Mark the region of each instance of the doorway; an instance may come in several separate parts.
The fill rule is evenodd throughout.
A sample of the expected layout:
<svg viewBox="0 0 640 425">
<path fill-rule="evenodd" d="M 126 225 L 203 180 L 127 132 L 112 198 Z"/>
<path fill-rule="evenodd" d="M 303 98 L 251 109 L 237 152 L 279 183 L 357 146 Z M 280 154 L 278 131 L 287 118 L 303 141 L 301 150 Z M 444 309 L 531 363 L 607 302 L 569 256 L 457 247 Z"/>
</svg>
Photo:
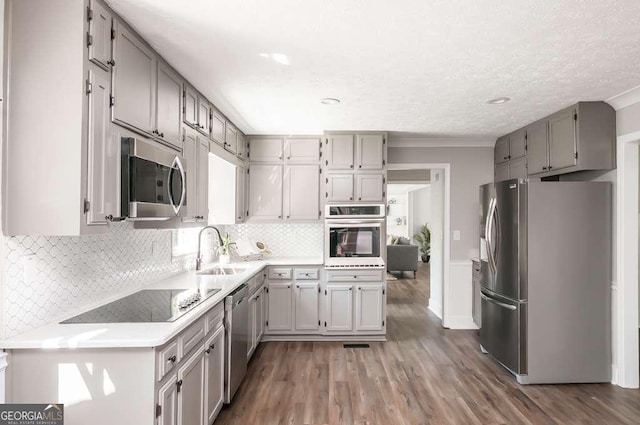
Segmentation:
<svg viewBox="0 0 640 425">
<path fill-rule="evenodd" d="M 388 270 L 391 274 L 390 279 L 398 278 L 403 279 L 399 284 L 408 283 L 407 279 L 413 278 L 413 269 L 416 269 L 414 284 L 427 286 L 418 293 L 426 295 L 424 302 L 428 302 L 428 309 L 432 312 L 444 323 L 446 315 L 446 294 L 449 283 L 450 244 L 449 239 L 449 213 L 450 209 L 449 164 L 390 164 L 388 168 L 387 199 L 387 260 Z M 421 246 L 422 232 L 425 223 L 429 231 L 430 241 L 430 251 Z M 398 246 L 397 238 L 403 238 L 399 245 L 410 245 L 410 247 Z M 393 270 L 397 268 L 405 268 L 406 270 Z"/>
</svg>

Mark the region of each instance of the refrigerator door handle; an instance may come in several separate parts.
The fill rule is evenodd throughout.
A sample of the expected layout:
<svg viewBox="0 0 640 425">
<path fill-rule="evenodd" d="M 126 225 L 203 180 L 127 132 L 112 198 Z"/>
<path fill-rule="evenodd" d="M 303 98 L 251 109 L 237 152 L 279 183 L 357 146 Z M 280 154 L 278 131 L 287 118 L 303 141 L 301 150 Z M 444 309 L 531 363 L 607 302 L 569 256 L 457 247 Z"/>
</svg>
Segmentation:
<svg viewBox="0 0 640 425">
<path fill-rule="evenodd" d="M 487 254 L 489 266 L 495 275 L 497 269 L 493 253 L 493 242 L 492 238 L 493 224 L 493 216 L 495 209 L 495 198 L 491 198 L 489 205 L 489 211 L 488 211 L 485 229 Z"/>
<path fill-rule="evenodd" d="M 481 293 L 480 295 L 482 299 L 488 302 L 499 306 L 500 307 L 513 311 L 514 311 L 518 308 L 515 306 L 500 302 Z"/>
</svg>

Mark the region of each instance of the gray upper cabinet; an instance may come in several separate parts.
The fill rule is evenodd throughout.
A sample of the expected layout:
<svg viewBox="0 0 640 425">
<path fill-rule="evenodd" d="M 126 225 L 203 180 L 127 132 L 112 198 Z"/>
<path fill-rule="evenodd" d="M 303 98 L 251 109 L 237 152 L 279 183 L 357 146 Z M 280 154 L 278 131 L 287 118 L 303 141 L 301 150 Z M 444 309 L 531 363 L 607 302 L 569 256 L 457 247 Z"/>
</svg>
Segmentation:
<svg viewBox="0 0 640 425">
<path fill-rule="evenodd" d="M 509 164 L 505 162 L 504 163 L 498 164 L 496 165 L 494 170 L 495 174 L 494 181 L 497 182 L 508 180 L 510 179 L 509 168 Z"/>
<path fill-rule="evenodd" d="M 327 158 L 325 161 L 326 168 L 333 170 L 347 170 L 354 169 L 354 135 L 349 134 L 340 135 L 336 134 L 327 136 L 326 144 L 327 146 Z"/>
<path fill-rule="evenodd" d="M 227 121 L 225 125 L 225 143 L 224 147 L 233 154 L 237 154 L 237 138 L 238 132 L 231 122 Z"/>
<path fill-rule="evenodd" d="M 588 170 L 610 170 L 615 168 L 616 119 L 614 109 L 606 103 L 599 101 L 595 102 L 580 102 L 505 136 L 498 139 L 495 146 L 496 179 L 505 168 L 497 169 L 498 165 L 508 162 L 513 170 L 509 175 L 521 175 L 526 168 L 528 176 L 544 177 Z"/>
<path fill-rule="evenodd" d="M 549 118 L 549 170 L 558 170 L 576 165 L 577 156 L 576 137 L 576 129 L 577 113 L 575 109 L 571 108 L 554 115 Z"/>
<path fill-rule="evenodd" d="M 199 111 L 198 106 L 198 95 L 196 91 L 191 86 L 185 85 L 183 96 L 183 119 L 184 123 L 194 128 L 197 128 L 198 122 L 198 115 Z"/>
<path fill-rule="evenodd" d="M 156 57 L 153 51 L 140 39 L 131 32 L 122 24 L 117 24 L 115 37 L 114 54 L 116 64 L 113 68 L 113 120 L 121 124 L 132 127 L 143 132 L 151 134 L 155 127 L 156 61 Z"/>
<path fill-rule="evenodd" d="M 181 79 L 168 65 L 161 61 L 158 61 L 157 76 L 156 115 L 156 128 L 153 133 L 159 138 L 169 143 L 178 148 L 182 146 L 180 138 L 181 123 L 182 119 L 182 91 L 183 83 Z"/>
<path fill-rule="evenodd" d="M 528 154 L 528 174 L 532 175 L 545 172 L 548 170 L 548 123 L 545 119 L 533 124 L 527 128 Z"/>
<path fill-rule="evenodd" d="M 526 132 L 524 128 L 513 133 L 509 137 L 509 160 L 513 160 L 524 157 L 527 152 L 527 147 Z"/>
<path fill-rule="evenodd" d="M 357 169 L 370 170 L 382 170 L 384 165 L 384 144 L 385 142 L 383 134 L 367 134 L 365 135 L 357 135 L 356 150 L 356 165 Z"/>
<path fill-rule="evenodd" d="M 249 157 L 251 162 L 280 162 L 283 160 L 284 144 L 284 139 L 277 137 L 269 137 L 265 138 L 253 138 L 249 139 Z"/>
<path fill-rule="evenodd" d="M 210 123 L 211 107 L 207 99 L 202 96 L 203 95 L 198 95 L 198 116 L 197 127 L 198 131 L 207 136 L 209 136 L 210 132 Z"/>
<path fill-rule="evenodd" d="M 112 63 L 112 45 L 111 41 L 112 25 L 112 17 L 108 10 L 95 0 L 91 0 L 88 12 L 89 28 L 89 32 L 87 36 L 87 44 L 89 48 L 89 60 L 106 70 L 110 70 Z"/>
<path fill-rule="evenodd" d="M 505 136 L 498 139 L 495 145 L 494 152 L 495 159 L 495 163 L 498 164 L 509 161 L 509 136 Z"/>
<path fill-rule="evenodd" d="M 243 133 L 239 131 L 237 131 L 237 155 L 240 159 L 245 160 L 246 158 L 246 141 L 245 137 Z"/>
<path fill-rule="evenodd" d="M 285 158 L 288 163 L 317 163 L 320 158 L 320 152 L 321 140 L 318 138 L 287 138 L 285 142 Z"/>
<path fill-rule="evenodd" d="M 212 108 L 211 113 L 211 128 L 210 139 L 216 143 L 220 145 L 224 146 L 225 142 L 226 128 L 226 120 L 223 115 L 219 113 L 216 109 Z"/>
</svg>

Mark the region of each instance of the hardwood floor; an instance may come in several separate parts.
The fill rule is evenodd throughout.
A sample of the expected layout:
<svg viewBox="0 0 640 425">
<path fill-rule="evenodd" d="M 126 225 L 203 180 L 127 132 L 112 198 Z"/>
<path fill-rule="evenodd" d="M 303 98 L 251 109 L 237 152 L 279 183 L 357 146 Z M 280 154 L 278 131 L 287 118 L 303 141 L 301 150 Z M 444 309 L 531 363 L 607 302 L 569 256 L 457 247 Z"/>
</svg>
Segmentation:
<svg viewBox="0 0 640 425">
<path fill-rule="evenodd" d="M 443 330 L 438 318 L 427 309 L 428 291 L 428 270 L 424 267 L 419 270 L 417 280 L 405 278 L 388 282 L 388 343 L 370 343 L 370 348 L 345 349 L 341 343 L 270 342 L 261 344 L 250 363 L 247 377 L 235 397 L 232 405 L 224 408 L 215 424 L 356 424 L 360 425 L 419 424 L 640 424 L 640 391 L 623 389 L 609 384 L 519 386 L 512 376 L 488 357 L 480 353 L 477 331 Z"/>
</svg>

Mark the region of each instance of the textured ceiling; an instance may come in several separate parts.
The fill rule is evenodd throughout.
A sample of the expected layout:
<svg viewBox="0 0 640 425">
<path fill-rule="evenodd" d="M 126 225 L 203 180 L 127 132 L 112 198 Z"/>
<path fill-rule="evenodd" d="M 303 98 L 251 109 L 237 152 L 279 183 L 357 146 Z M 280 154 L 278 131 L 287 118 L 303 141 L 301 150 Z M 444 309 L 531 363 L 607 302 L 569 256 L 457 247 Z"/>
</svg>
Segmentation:
<svg viewBox="0 0 640 425">
<path fill-rule="evenodd" d="M 323 130 L 383 130 L 441 136 L 499 136 L 579 100 L 603 100 L 640 84 L 640 0 L 475 0 L 416 0 L 396 1 L 372 0 L 221 0 L 107 0 L 109 4 L 151 43 L 175 67 L 247 133 L 317 133 Z M 500 96 L 509 96 L 513 101 L 503 105 L 486 105 L 487 100 Z M 318 102 L 323 97 L 340 97 L 342 104 L 332 107 Z"/>
</svg>

